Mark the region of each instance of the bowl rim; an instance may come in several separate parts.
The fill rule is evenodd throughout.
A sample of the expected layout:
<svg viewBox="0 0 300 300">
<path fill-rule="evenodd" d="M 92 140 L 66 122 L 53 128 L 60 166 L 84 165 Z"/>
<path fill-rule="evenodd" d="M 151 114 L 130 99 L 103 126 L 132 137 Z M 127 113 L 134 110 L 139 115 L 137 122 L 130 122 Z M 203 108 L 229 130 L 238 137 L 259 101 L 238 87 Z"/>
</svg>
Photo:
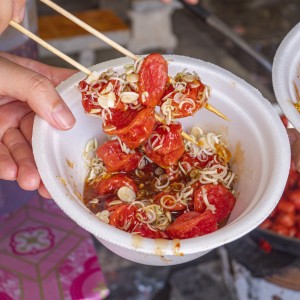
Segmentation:
<svg viewBox="0 0 300 300">
<path fill-rule="evenodd" d="M 282 176 L 280 180 L 274 178 L 273 173 L 270 180 L 276 183 L 275 188 L 271 190 L 269 188 L 265 196 L 265 201 L 257 203 L 251 210 L 251 214 L 248 212 L 243 216 L 246 226 L 241 226 L 239 217 L 230 223 L 214 232 L 203 236 L 187 239 L 180 240 L 180 253 L 187 254 L 193 254 L 199 252 L 208 251 L 237 239 L 254 229 L 263 221 L 276 205 L 277 201 L 272 201 L 273 197 L 279 199 L 284 187 L 290 165 L 290 149 L 287 134 L 282 124 L 278 115 L 273 108 L 270 102 L 263 97 L 259 91 L 242 79 L 228 71 L 218 66 L 198 59 L 175 55 L 164 55 L 165 59 L 175 61 L 188 60 L 196 64 L 201 64 L 217 74 L 230 75 L 230 77 L 235 79 L 235 82 L 256 98 L 258 108 L 267 113 L 266 118 L 277 118 L 278 122 L 272 123 L 272 127 L 279 139 L 283 141 L 283 145 L 274 150 L 279 161 L 274 170 L 274 175 L 279 172 Z M 70 202 L 63 201 L 63 196 L 56 193 L 49 184 L 49 179 L 41 172 L 41 177 L 46 187 L 49 186 L 49 191 L 60 208 L 72 219 L 79 225 L 98 238 L 105 241 L 120 247 L 146 254 L 154 254 L 158 246 L 157 240 L 139 237 L 140 241 L 138 248 L 133 242 L 133 235 L 113 227 L 113 226 L 103 223 L 101 229 L 94 228 L 87 228 L 87 224 L 91 224 L 96 217 L 91 212 L 79 213 L 74 210 L 68 210 L 68 205 L 74 205 L 71 200 Z M 33 130 L 33 149 L 38 168 L 48 164 L 38 156 L 35 150 L 43 146 L 39 136 L 40 132 L 49 125 L 37 115 L 36 115 Z M 59 93 L 68 86 L 78 82 L 87 76 L 81 72 L 79 72 L 60 84 L 56 89 Z M 119 58 L 98 64 L 90 68 L 92 70 L 104 70 L 113 63 L 116 65 L 121 64 L 125 64 L 131 61 L 127 58 Z M 174 253 L 174 241 L 178 244 L 178 240 L 164 240 L 164 255 L 179 255 Z M 281 157 L 287 157 L 287 159 L 280 161 Z M 106 235 L 109 231 L 109 237 Z"/>
<path fill-rule="evenodd" d="M 292 28 L 287 34 L 281 42 L 275 54 L 273 63 L 272 72 L 272 82 L 274 91 L 277 101 L 285 115 L 293 125 L 296 129 L 296 130 L 300 132 L 300 114 L 297 110 L 293 104 L 294 103 L 293 99 L 294 97 L 291 93 L 289 86 L 292 84 L 293 76 L 291 73 L 293 68 L 294 69 L 298 67 L 299 72 L 298 76 L 300 76 L 300 54 L 299 50 L 300 46 L 300 22 Z"/>
</svg>

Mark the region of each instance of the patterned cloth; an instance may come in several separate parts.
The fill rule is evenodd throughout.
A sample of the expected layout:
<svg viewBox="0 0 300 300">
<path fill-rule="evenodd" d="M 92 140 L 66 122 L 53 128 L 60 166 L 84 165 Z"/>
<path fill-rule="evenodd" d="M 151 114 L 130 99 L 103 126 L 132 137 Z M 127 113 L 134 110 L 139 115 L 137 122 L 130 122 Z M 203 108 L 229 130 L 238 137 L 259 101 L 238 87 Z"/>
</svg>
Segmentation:
<svg viewBox="0 0 300 300">
<path fill-rule="evenodd" d="M 35 194 L 27 204 L 13 213 L 0 216 L 0 300 L 7 300 L 37 300 L 42 299 L 46 300 L 89 299 L 98 300 L 106 298 L 109 293 L 97 258 L 92 239 L 88 233 L 79 227 L 63 213 L 53 201 L 42 198 Z"/>
</svg>

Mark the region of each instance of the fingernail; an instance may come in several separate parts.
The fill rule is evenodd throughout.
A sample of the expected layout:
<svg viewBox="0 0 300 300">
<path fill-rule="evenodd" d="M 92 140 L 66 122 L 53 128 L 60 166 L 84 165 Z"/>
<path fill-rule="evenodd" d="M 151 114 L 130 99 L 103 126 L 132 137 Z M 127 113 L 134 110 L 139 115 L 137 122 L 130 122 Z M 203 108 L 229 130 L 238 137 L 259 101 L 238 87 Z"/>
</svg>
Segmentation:
<svg viewBox="0 0 300 300">
<path fill-rule="evenodd" d="M 25 5 L 24 5 L 21 10 L 19 17 L 21 23 L 24 19 L 25 15 Z"/>
<path fill-rule="evenodd" d="M 65 104 L 61 103 L 57 104 L 52 110 L 52 116 L 57 125 L 62 129 L 69 129 L 73 127 L 76 121 L 73 115 Z"/>
<path fill-rule="evenodd" d="M 21 10 L 19 14 L 14 16 L 13 15 L 13 20 L 17 22 L 18 23 L 22 22 L 24 20 L 25 14 L 25 5 L 24 5 Z"/>
</svg>

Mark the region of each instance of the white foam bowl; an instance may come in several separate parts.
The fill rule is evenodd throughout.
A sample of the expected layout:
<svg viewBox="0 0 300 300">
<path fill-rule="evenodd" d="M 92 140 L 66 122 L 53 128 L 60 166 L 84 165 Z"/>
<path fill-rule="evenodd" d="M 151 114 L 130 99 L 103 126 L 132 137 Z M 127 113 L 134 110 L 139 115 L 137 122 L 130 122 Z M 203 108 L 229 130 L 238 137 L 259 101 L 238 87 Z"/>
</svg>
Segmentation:
<svg viewBox="0 0 300 300">
<path fill-rule="evenodd" d="M 184 69 L 197 72 L 205 83 L 212 87 L 212 94 L 210 103 L 230 118 L 228 122 L 203 109 L 194 116 L 180 120 L 185 130 L 195 125 L 222 134 L 224 139 L 228 142 L 230 150 L 233 156 L 233 169 L 238 175 L 238 180 L 235 186 L 237 201 L 227 225 L 213 233 L 203 236 L 179 241 L 155 240 L 134 236 L 104 223 L 92 214 L 81 202 L 86 171 L 82 157 L 86 142 L 95 136 L 100 144 L 107 139 L 102 131 L 100 119 L 91 117 L 85 114 L 81 105 L 81 96 L 75 85 L 86 76 L 82 73 L 76 74 L 61 84 L 58 88 L 59 93 L 69 106 L 78 121 L 74 128 L 66 132 L 55 130 L 39 117 L 35 118 L 33 134 L 33 148 L 36 161 L 42 180 L 55 201 L 67 215 L 79 225 L 95 236 L 100 242 L 116 254 L 133 261 L 149 265 L 169 265 L 182 263 L 195 259 L 216 248 L 239 238 L 258 226 L 271 212 L 276 205 L 283 191 L 288 174 L 290 162 L 290 151 L 287 135 L 278 115 L 269 102 L 255 89 L 244 81 L 229 72 L 214 65 L 195 59 L 179 56 L 166 56 L 166 59 L 172 59 L 169 68 L 169 73 L 174 75 Z M 92 70 L 103 71 L 110 67 L 122 73 L 124 65 L 131 61 L 126 58 L 122 58 L 95 65 Z"/>
<path fill-rule="evenodd" d="M 296 101 L 296 92 L 294 86 L 294 81 L 300 91 L 300 23 L 297 24 L 286 36 L 281 43 L 278 48 L 275 55 L 273 64 L 272 73 L 273 86 L 276 98 L 281 108 L 285 115 L 297 130 L 300 132 L 300 114 L 297 110 L 294 105 Z"/>
</svg>

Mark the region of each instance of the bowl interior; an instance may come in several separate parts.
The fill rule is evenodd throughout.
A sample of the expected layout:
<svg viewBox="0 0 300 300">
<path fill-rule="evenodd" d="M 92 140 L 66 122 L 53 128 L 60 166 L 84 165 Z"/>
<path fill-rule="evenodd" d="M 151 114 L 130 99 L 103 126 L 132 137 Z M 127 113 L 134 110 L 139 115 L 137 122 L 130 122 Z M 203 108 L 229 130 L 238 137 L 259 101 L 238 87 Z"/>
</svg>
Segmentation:
<svg viewBox="0 0 300 300">
<path fill-rule="evenodd" d="M 300 44 L 300 22 L 286 35 L 276 52 L 274 59 L 272 74 L 273 85 L 276 98 L 283 111 L 286 116 L 297 130 L 300 131 L 300 114 L 293 104 L 297 102 L 297 93 L 295 87 L 300 91 L 300 50 L 299 52 Z"/>
<path fill-rule="evenodd" d="M 185 254 L 209 250 L 236 239 L 258 226 L 274 208 L 282 193 L 288 173 L 290 161 L 290 153 L 288 139 L 284 128 L 277 114 L 270 103 L 255 89 L 239 78 L 225 70 L 200 60 L 178 56 L 165 56 L 170 60 L 169 73 L 173 75 L 185 69 L 197 72 L 204 83 L 212 87 L 212 93 L 210 103 L 226 115 L 231 121 L 226 121 L 203 109 L 192 117 L 181 119 L 185 131 L 196 125 L 204 129 L 220 133 L 228 144 L 233 157 L 232 166 L 238 177 L 235 186 L 237 201 L 227 225 L 216 232 L 200 237 L 181 241 L 181 252 Z M 54 199 L 66 214 L 81 226 L 100 239 L 113 244 L 147 253 L 153 253 L 157 247 L 156 240 L 141 238 L 137 244 L 137 238 L 102 222 L 89 212 L 81 202 L 86 171 L 82 155 L 87 141 L 95 136 L 100 144 L 107 139 L 101 128 L 101 119 L 91 117 L 85 114 L 81 105 L 81 96 L 75 85 L 86 75 L 78 73 L 61 84 L 57 89 L 74 114 L 77 120 L 75 127 L 68 131 L 64 132 L 54 129 L 39 117 L 35 118 L 33 137 L 33 146 L 36 162 L 43 181 Z M 130 59 L 122 58 L 94 66 L 92 70 L 103 71 L 110 67 L 122 73 L 124 64 L 129 63 Z M 165 253 L 170 254 L 174 253 L 173 241 L 164 241 L 163 245 Z"/>
</svg>

